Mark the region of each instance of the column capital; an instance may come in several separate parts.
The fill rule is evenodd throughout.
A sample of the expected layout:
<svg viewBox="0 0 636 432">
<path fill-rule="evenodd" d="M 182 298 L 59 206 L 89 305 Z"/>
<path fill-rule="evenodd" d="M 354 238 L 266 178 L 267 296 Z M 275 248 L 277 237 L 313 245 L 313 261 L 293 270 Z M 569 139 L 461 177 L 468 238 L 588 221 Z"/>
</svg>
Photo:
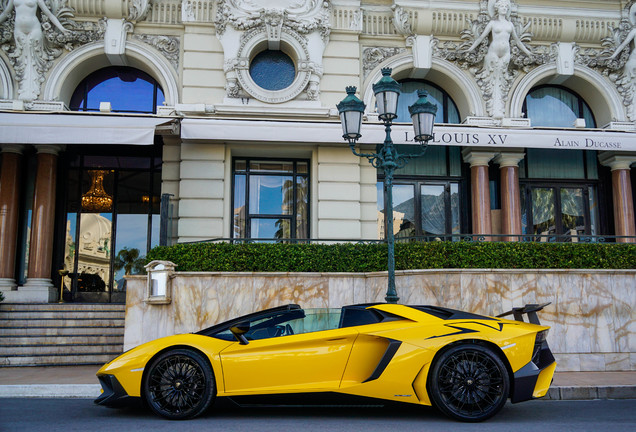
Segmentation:
<svg viewBox="0 0 636 432">
<path fill-rule="evenodd" d="M 629 170 L 631 165 L 636 162 L 636 153 L 625 153 L 607 152 L 603 152 L 599 154 L 598 158 L 600 162 L 603 166 L 609 166 L 611 169 L 611 171 L 620 170 Z"/>
<path fill-rule="evenodd" d="M 8 144 L 0 146 L 0 153 L 13 153 L 21 155 L 23 152 L 25 147 L 24 145 L 14 144 Z"/>
<path fill-rule="evenodd" d="M 471 168 L 477 166 L 488 166 L 491 159 L 493 159 L 496 153 L 492 151 L 488 151 L 478 150 L 471 148 L 467 147 L 462 150 L 462 154 L 464 162 L 469 163 Z"/>
<path fill-rule="evenodd" d="M 525 158 L 525 152 L 515 152 L 511 151 L 509 152 L 502 152 L 496 155 L 493 162 L 501 166 L 499 168 L 510 167 L 518 167 L 519 162 Z"/>
<path fill-rule="evenodd" d="M 39 145 L 35 146 L 36 149 L 38 154 L 50 154 L 58 156 L 59 152 L 60 152 L 64 150 L 64 146 L 58 145 Z"/>
</svg>

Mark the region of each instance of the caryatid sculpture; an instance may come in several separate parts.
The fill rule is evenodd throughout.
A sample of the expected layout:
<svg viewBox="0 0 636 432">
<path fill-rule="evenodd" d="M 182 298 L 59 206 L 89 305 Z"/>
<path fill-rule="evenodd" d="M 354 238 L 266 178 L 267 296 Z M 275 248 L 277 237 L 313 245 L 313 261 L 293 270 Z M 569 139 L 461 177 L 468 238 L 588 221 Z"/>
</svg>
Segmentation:
<svg viewBox="0 0 636 432">
<path fill-rule="evenodd" d="M 477 75 L 477 79 L 482 81 L 482 88 L 485 94 L 489 115 L 496 118 L 504 118 L 505 110 L 505 103 L 512 78 L 508 68 L 511 58 L 511 39 L 527 57 L 533 57 L 531 53 L 521 40 L 510 17 L 511 13 L 511 7 L 510 0 L 488 0 L 488 12 L 491 18 L 481 34 L 475 39 L 472 45 L 468 48 L 467 52 L 473 51 L 482 43 L 484 39 L 490 36 L 490 42 L 487 53 L 484 58 L 483 68 Z"/>
<path fill-rule="evenodd" d="M 65 28 L 56 16 L 49 8 L 44 0 L 8 0 L 6 7 L 0 14 L 0 24 L 6 21 L 13 10 L 15 10 L 14 35 L 15 50 L 8 55 L 15 60 L 14 66 L 19 83 L 18 96 L 20 100 L 30 101 L 35 100 L 39 96 L 41 83 L 44 79 L 44 71 L 48 60 L 42 28 L 38 15 L 38 7 L 54 26 L 64 34 L 68 34 L 69 30 Z"/>
<path fill-rule="evenodd" d="M 609 60 L 614 60 L 622 53 L 625 48 L 630 47 L 629 56 L 622 70 L 622 76 L 617 83 L 622 88 L 627 106 L 627 112 L 628 118 L 632 121 L 636 121 L 636 4 L 633 4 L 629 11 L 629 20 L 632 26 L 631 30 L 609 58 Z"/>
</svg>

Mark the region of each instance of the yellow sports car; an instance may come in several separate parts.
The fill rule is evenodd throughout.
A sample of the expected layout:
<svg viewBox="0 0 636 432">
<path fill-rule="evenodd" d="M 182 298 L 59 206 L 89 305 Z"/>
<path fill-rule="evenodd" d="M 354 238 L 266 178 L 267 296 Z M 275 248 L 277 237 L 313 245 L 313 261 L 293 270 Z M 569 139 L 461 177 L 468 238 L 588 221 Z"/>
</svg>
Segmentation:
<svg viewBox="0 0 636 432">
<path fill-rule="evenodd" d="M 510 397 L 513 403 L 545 396 L 551 383 L 556 363 L 546 341 L 548 328 L 539 324 L 537 312 L 546 305 L 528 305 L 500 315 L 514 314 L 515 320 L 490 317 L 433 306 L 410 306 L 394 304 L 358 304 L 335 309 L 303 309 L 297 305 L 282 306 L 243 316 L 192 334 L 170 336 L 149 342 L 130 350 L 103 366 L 97 373 L 103 391 L 95 403 L 110 406 L 118 405 L 131 398 L 140 398 L 157 414 L 170 419 L 193 418 L 208 409 L 216 398 L 230 398 L 237 403 L 255 396 L 290 395 L 295 405 L 307 393 L 333 399 L 343 395 L 434 406 L 450 417 L 464 421 L 482 421 L 496 414 Z M 523 322 L 523 315 L 527 315 L 530 323 Z"/>
</svg>

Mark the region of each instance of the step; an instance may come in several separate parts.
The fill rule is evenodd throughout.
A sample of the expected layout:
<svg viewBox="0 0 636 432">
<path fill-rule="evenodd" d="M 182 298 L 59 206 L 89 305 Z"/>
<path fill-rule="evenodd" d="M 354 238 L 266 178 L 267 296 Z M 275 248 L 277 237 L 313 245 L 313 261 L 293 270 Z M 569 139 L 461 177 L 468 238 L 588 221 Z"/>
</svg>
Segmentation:
<svg viewBox="0 0 636 432">
<path fill-rule="evenodd" d="M 88 335 L 123 335 L 124 331 L 123 322 L 121 325 L 113 326 L 87 326 L 65 327 L 3 327 L 5 328 L 0 327 L 0 336 L 21 336 L 25 335 L 44 336 Z"/>
<path fill-rule="evenodd" d="M 113 352 L 96 355 L 81 356 L 75 355 L 58 355 L 36 356 L 22 356 L 0 357 L 0 367 L 27 366 L 51 366 L 74 365 L 102 365 L 112 360 L 122 352 Z"/>
<path fill-rule="evenodd" d="M 21 346 L 38 345 L 42 346 L 47 345 L 58 345 L 81 344 L 89 343 L 92 344 L 118 344 L 123 346 L 124 337 L 121 331 L 119 334 L 105 335 L 96 334 L 54 335 L 54 337 L 47 335 L 34 335 L 30 334 L 17 336 L 0 335 L 0 346 Z"/>
<path fill-rule="evenodd" d="M 79 356 L 88 355 L 98 355 L 113 352 L 123 352 L 123 344 L 84 344 L 63 344 L 41 345 L 0 345 L 0 351 L 5 357 L 20 356 L 65 355 Z"/>
<path fill-rule="evenodd" d="M 124 319 L 91 319 L 73 318 L 69 319 L 49 318 L 42 319 L 0 319 L 0 328 L 31 327 L 85 327 L 93 325 L 106 326 L 120 326 L 124 324 Z"/>
<path fill-rule="evenodd" d="M 37 310 L 56 311 L 125 311 L 125 304 L 105 303 L 0 303 L 0 311 L 33 311 Z"/>
<path fill-rule="evenodd" d="M 31 310 L 29 311 L 0 311 L 0 320 L 5 320 L 9 319 L 13 320 L 26 319 L 49 319 L 53 318 L 64 319 L 75 318 L 90 319 L 125 319 L 125 311 L 84 311 L 74 310 L 64 311 L 42 310 Z"/>
</svg>

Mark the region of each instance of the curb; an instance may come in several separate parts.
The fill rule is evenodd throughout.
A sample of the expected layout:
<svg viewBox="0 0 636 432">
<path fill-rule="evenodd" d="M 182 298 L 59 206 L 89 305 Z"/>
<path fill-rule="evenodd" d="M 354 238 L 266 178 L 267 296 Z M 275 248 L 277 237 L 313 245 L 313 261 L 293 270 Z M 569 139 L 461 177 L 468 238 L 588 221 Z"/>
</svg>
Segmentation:
<svg viewBox="0 0 636 432">
<path fill-rule="evenodd" d="M 551 387 L 544 399 L 549 400 L 584 400 L 607 399 L 636 399 L 636 386 L 627 385 L 625 386 L 571 386 Z"/>
<path fill-rule="evenodd" d="M 101 384 L 31 384 L 29 385 L 0 385 L 0 398 L 85 398 L 96 399 L 101 393 Z M 636 386 L 585 386 L 567 387 L 551 387 L 543 400 L 584 400 L 607 399 L 636 399 Z"/>
<path fill-rule="evenodd" d="M 89 398 L 93 399 L 98 397 L 101 393 L 101 384 L 31 384 L 29 385 L 0 385 L 0 398 Z"/>
</svg>

